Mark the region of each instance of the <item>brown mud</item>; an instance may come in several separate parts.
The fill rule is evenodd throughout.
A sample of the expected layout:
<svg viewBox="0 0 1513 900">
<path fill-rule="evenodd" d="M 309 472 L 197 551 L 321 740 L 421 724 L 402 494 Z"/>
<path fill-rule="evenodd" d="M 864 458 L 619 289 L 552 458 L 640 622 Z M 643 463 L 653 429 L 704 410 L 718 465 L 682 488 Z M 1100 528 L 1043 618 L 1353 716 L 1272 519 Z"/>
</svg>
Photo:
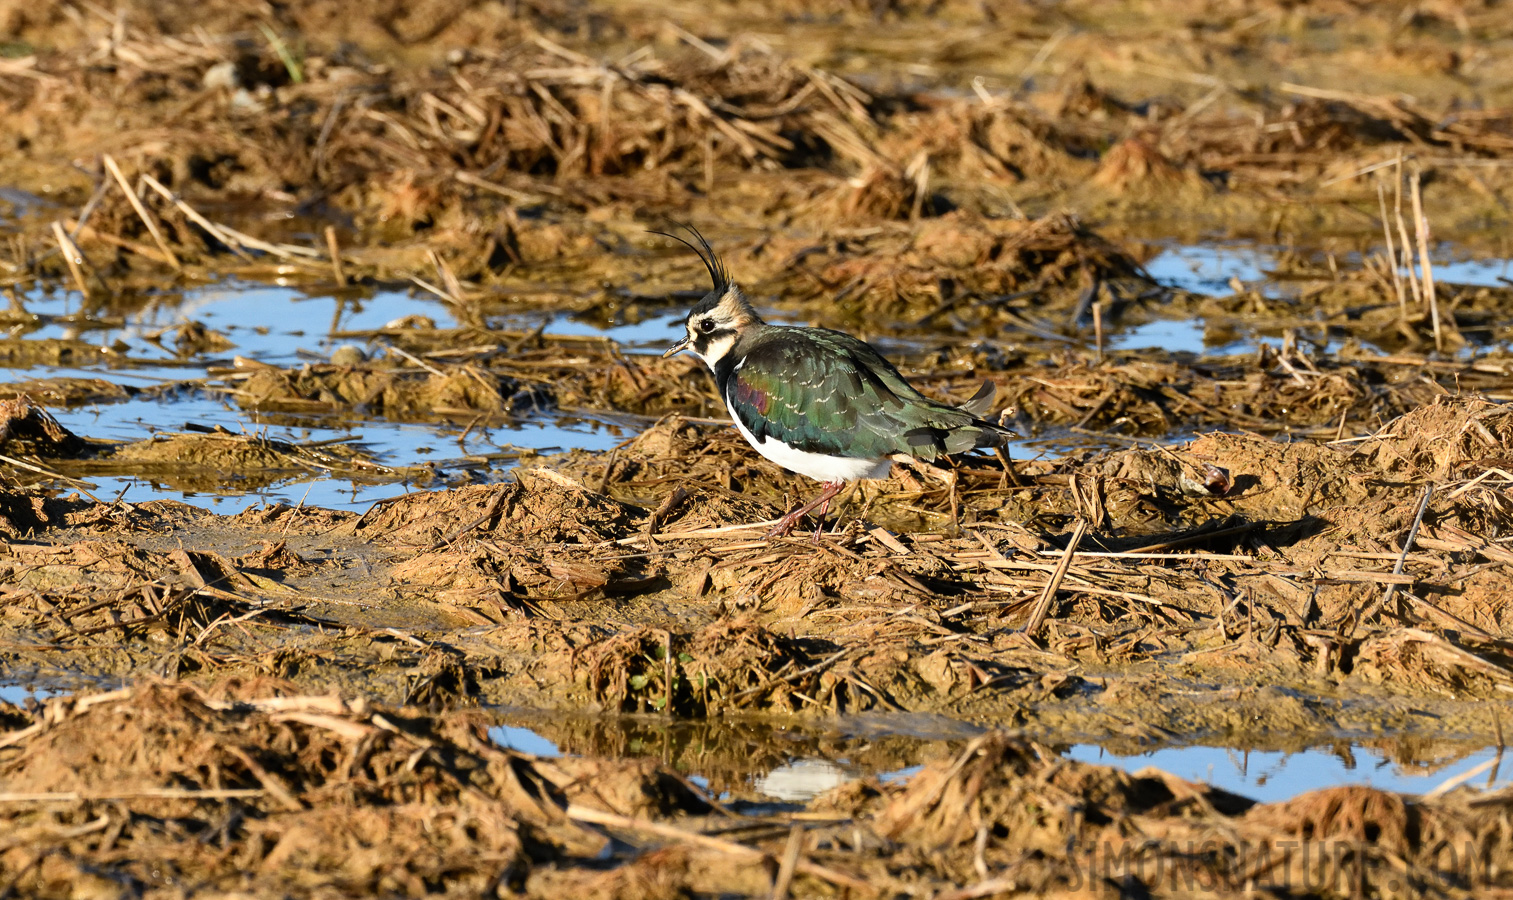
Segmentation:
<svg viewBox="0 0 1513 900">
<path fill-rule="evenodd" d="M 1134 773 L 1066 758 L 1066 746 L 1371 747 L 1410 762 L 1501 746 L 1513 699 L 1513 356 L 1513 285 L 1433 277 L 1449 253 L 1507 260 L 1513 168 L 1513 33 L 1499 4 L 939 3 L 374 3 L 27 4 L 0 0 L 0 286 L 6 291 L 0 415 L 0 683 L 42 687 L 43 701 L 0 705 L 0 896 L 992 897 L 1022 894 L 1460 896 L 1510 890 L 1509 793 L 1459 776 L 1418 797 L 1345 784 L 1266 804 L 1152 769 Z M 764 314 L 875 339 L 927 393 L 962 402 L 989 379 L 1027 446 L 853 487 L 824 538 L 765 539 L 765 527 L 815 488 L 758 456 L 733 431 L 700 363 L 537 325 L 551 315 L 604 326 L 657 321 L 701 296 L 702 268 L 657 231 L 687 220 L 706 232 Z M 335 299 L 328 353 L 266 361 L 191 312 L 107 343 L 96 336 L 233 280 Z M 432 463 L 384 460 L 354 439 L 275 439 L 269 427 L 415 423 L 453 439 L 553 419 L 594 421 L 624 439 L 610 452 L 501 450 Z M 1209 297 L 1161 281 L 1147 267 L 1171 241 L 1264 241 L 1268 268 Z M 394 486 L 361 513 L 279 501 L 225 515 L 162 496 L 327 481 Z M 813 798 L 781 801 L 756 779 L 800 756 L 842 762 L 861 775 Z M 141 440 L 99 437 L 58 417 L 148 401 L 163 405 Z M 404 289 L 435 300 L 437 312 L 341 331 L 340 311 Z M 1208 348 L 1127 349 L 1120 338 L 1161 320 L 1197 322 Z M 565 751 L 550 759 L 503 747 L 490 729 L 513 721 Z M 183 421 L 172 404 L 192 398 L 242 427 Z M 98 490 L 108 477 L 156 484 L 152 500 Z"/>
<path fill-rule="evenodd" d="M 1254 884 L 1295 883 L 1397 896 L 1457 895 L 1452 848 L 1476 847 L 1489 858 L 1509 851 L 1497 806 L 1464 791 L 1411 800 L 1367 788 L 1332 788 L 1278 804 L 1260 804 L 1150 769 L 1136 774 L 1066 761 L 1041 744 L 997 734 L 978 737 L 901 785 L 856 781 L 783 816 L 741 816 L 703 798 L 680 777 L 655 762 L 582 758 L 544 759 L 497 748 L 483 734 L 484 717 L 467 711 L 432 714 L 291 692 L 274 680 L 202 688 L 156 682 L 49 704 L 43 720 L 5 736 L 10 806 L 23 796 L 35 809 L 18 817 L 0 849 L 7 867 L 35 889 L 69 884 L 92 895 L 115 896 L 123 883 L 146 893 L 181 890 L 220 895 L 302 894 L 675 896 L 764 894 L 773 880 L 795 895 L 899 896 L 957 882 L 973 888 L 935 896 L 984 896 L 1004 892 L 1093 892 L 1120 875 L 1100 854 L 1162 873 L 1149 887 L 1239 896 Z M 1346 842 L 1356 849 L 1348 855 L 1320 851 Z"/>
<path fill-rule="evenodd" d="M 1372 734 L 1492 740 L 1513 703 L 1507 551 L 1497 539 L 1512 513 L 1505 496 L 1513 414 L 1481 400 L 1429 403 L 1364 440 L 1323 444 L 1214 433 L 1175 449 L 1112 451 L 1091 458 L 958 468 L 947 485 L 904 476 L 854 498 L 867 512 L 821 542 L 759 537 L 798 485 L 719 428 L 668 420 L 607 459 L 574 454 L 500 484 L 407 495 L 358 515 L 282 506 L 223 517 L 171 502 L 101 504 L 12 489 L 5 500 L 4 641 L 11 671 L 241 685 L 252 705 L 212 704 L 196 689 L 149 683 L 118 695 L 51 701 L 11 742 L 6 795 L 30 849 L 11 852 L 26 884 L 74 884 L 101 863 L 141 886 L 163 885 L 126 862 L 153 853 L 183 878 L 230 887 L 256 859 L 250 890 L 270 890 L 294 877 L 408 893 L 427 883 L 552 891 L 534 878 L 590 878 L 567 861 L 597 852 L 617 829 L 644 829 L 678 859 L 627 855 L 615 878 L 665 877 L 691 891 L 758 891 L 760 865 L 718 875 L 694 860 L 705 851 L 758 860 L 763 839 L 706 843 L 654 824 L 708 807 L 671 770 L 599 757 L 526 761 L 479 738 L 485 718 L 432 720 L 419 713 L 480 704 L 709 720 L 754 714 L 820 721 L 857 713 L 931 714 L 1010 730 L 1017 737 L 979 738 L 898 788 L 863 782 L 820 797 L 797 819 L 808 876 L 888 895 L 895 879 L 969 880 L 976 860 L 1050 888 L 1078 876 L 1110 837 L 1149 815 L 1168 849 L 1211 831 L 1229 842 L 1197 861 L 1173 848 L 1168 879 L 1190 879 L 1186 865 L 1235 888 L 1256 836 L 1362 841 L 1351 877 L 1387 879 L 1382 860 L 1406 853 L 1412 885 L 1444 878 L 1427 832 L 1503 853 L 1460 808 L 1411 802 L 1364 788 L 1340 788 L 1271 808 L 1171 780 L 1063 762 L 1029 741 L 1090 740 L 1137 746 L 1183 737 L 1249 745 Z M 102 757 L 67 765 L 43 748 L 88 725 L 84 715 L 121 715 L 154 731 L 130 770 Z M 1071 520 L 1091 522 L 1035 636 L 1025 633 Z M 448 826 L 428 851 L 344 853 L 335 839 L 380 848 L 439 816 L 501 823 Z M 703 743 L 698 770 L 737 779 L 760 760 Z M 1092 803 L 1082 824 L 1009 811 Z M 572 796 L 600 777 L 615 798 L 585 811 Z M 1411 546 L 1405 541 L 1425 486 L 1434 488 Z M 1199 479 L 1222 469 L 1232 486 L 1217 497 Z M 944 751 L 907 750 L 899 762 L 916 765 Z M 1070 855 L 1023 854 L 1027 838 Z M 564 747 L 606 752 L 568 731 Z M 133 812 L 122 820 L 106 808 L 125 797 Z M 838 876 L 825 849 L 845 849 Z"/>
</svg>

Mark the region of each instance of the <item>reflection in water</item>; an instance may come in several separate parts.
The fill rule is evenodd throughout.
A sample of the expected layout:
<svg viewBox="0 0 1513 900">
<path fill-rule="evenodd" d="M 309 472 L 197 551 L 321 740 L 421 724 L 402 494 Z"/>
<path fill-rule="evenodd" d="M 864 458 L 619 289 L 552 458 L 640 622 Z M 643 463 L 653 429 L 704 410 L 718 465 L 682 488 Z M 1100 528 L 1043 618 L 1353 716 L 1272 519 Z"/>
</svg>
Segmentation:
<svg viewBox="0 0 1513 900">
<path fill-rule="evenodd" d="M 59 692 L 30 684 L 10 683 L 12 684 L 0 684 L 0 703 L 6 703 L 24 708 L 35 702 L 40 702 L 57 695 Z"/>
<path fill-rule="evenodd" d="M 716 796 L 749 797 L 762 795 L 779 799 L 810 788 L 817 793 L 856 777 L 894 771 L 952 756 L 979 728 L 939 716 L 902 714 L 896 730 L 886 728 L 887 716 L 871 715 L 806 725 L 765 719 L 733 718 L 704 721 L 665 720 L 650 716 L 552 716 L 524 712 L 501 714 L 501 721 L 515 730 L 493 737 L 502 745 L 533 753 L 531 746 L 548 746 L 570 755 L 590 757 L 650 757 L 696 780 Z M 533 735 L 538 744 L 522 744 L 522 732 Z"/>
<path fill-rule="evenodd" d="M 130 368 L 41 366 L 10 370 L 10 378 L 104 378 L 136 389 L 205 377 L 209 366 L 227 366 L 235 355 L 274 365 L 293 366 L 326 358 L 337 346 L 352 342 L 351 332 L 376 329 L 406 317 L 424 317 L 443 329 L 457 326 L 445 305 L 426 295 L 382 290 L 367 296 L 310 296 L 286 287 L 228 282 L 182 293 L 113 298 L 110 309 L 87 307 L 81 312 L 77 298 L 68 292 L 28 294 L 23 301 L 28 312 L 38 317 L 38 327 L 25 333 L 28 339 L 76 337 L 101 346 L 124 342 L 129 358 L 143 363 Z M 485 480 L 500 476 L 514 451 L 607 450 L 624 439 L 623 428 L 590 420 L 529 417 L 505 427 L 465 429 L 462 424 L 405 423 L 314 415 L 293 416 L 242 410 L 216 394 L 178 390 L 166 395 L 120 403 L 50 410 L 63 425 L 78 434 L 119 442 L 139 441 L 161 431 L 181 431 L 190 426 L 252 432 L 289 443 L 352 440 L 388 466 L 430 465 L 441 483 L 472 468 Z M 366 509 L 372 502 L 407 492 L 407 487 L 384 480 L 368 484 L 334 480 L 315 473 L 282 479 L 271 485 L 228 481 L 208 496 L 161 478 L 93 477 L 94 494 L 109 498 L 127 490 L 125 500 L 138 502 L 161 497 L 188 499 L 227 515 L 260 503 L 304 504 L 343 509 Z M 192 318 L 226 334 L 235 348 L 187 364 L 151 336 Z M 649 337 L 656 323 L 643 323 Z M 494 464 L 478 464 L 480 458 L 494 458 Z"/>
<path fill-rule="evenodd" d="M 837 763 L 822 759 L 797 759 L 757 776 L 754 781 L 754 786 L 757 791 L 770 797 L 787 802 L 805 802 L 829 790 L 854 779 L 857 775 Z"/>
<path fill-rule="evenodd" d="M 30 292 L 20 298 L 27 314 L 13 324 L 12 339 L 75 338 L 121 351 L 132 363 L 78 368 L 43 366 L 11 370 L 11 378 L 103 378 L 138 389 L 204 377 L 208 366 L 227 366 L 234 356 L 285 367 L 326 359 L 342 344 L 363 344 L 373 331 L 404 320 L 426 320 L 443 329 L 459 326 L 447 305 L 426 293 L 354 288 L 335 295 L 307 294 L 285 286 L 228 281 L 187 291 L 122 293 L 81 303 L 72 291 Z M 492 480 L 501 477 L 517 451 L 606 450 L 628 437 L 637 424 L 533 415 L 504 427 L 466 429 L 462 423 L 426 424 L 250 412 L 213 394 L 181 390 L 147 399 L 55 412 L 65 426 L 84 435 L 125 442 L 191 425 L 254 433 L 289 442 L 356 441 L 390 467 L 434 466 L 436 477 L 427 487 L 443 485 L 451 478 Z M 1163 284 L 1206 294 L 1229 293 L 1235 280 L 1270 291 L 1285 287 L 1269 282 L 1266 270 L 1278 264 L 1273 251 L 1252 245 L 1209 244 L 1164 247 L 1145 266 Z M 498 314 L 484 320 L 488 326 L 614 339 L 629 353 L 659 353 L 673 337 L 685 308 L 680 302 L 667 306 L 631 304 L 614 323 L 566 313 Z M 1259 343 L 1280 343 L 1281 336 L 1255 332 L 1241 321 L 1158 320 L 1108 331 L 1106 346 L 1112 350 L 1160 349 L 1167 352 L 1217 355 L 1254 353 Z M 220 512 L 233 513 L 259 502 L 303 503 L 352 509 L 405 492 L 403 485 L 339 482 L 316 474 L 290 477 L 272 485 L 227 483 L 210 502 Z M 164 332 L 192 319 L 226 335 L 234 348 L 180 360 Z M 1506 260 L 1445 262 L 1435 263 L 1441 282 L 1505 286 L 1513 275 L 1513 264 Z M 1053 430 L 1013 445 L 1012 453 L 1020 458 L 1111 445 L 1098 435 Z M 182 485 L 148 479 L 98 478 L 98 494 L 111 496 L 129 488 L 128 500 L 192 497 Z M 1333 341 L 1326 328 L 1302 335 L 1311 341 Z M 907 340 L 888 343 L 889 353 L 919 348 Z"/>
<path fill-rule="evenodd" d="M 487 733 L 490 740 L 499 747 L 542 757 L 555 758 L 563 755 L 557 745 L 528 728 L 506 725 L 491 727 Z"/>
<path fill-rule="evenodd" d="M 1163 748 L 1123 757 L 1096 745 L 1078 745 L 1067 752 L 1068 758 L 1091 763 L 1116 766 L 1132 772 L 1151 766 L 1189 780 L 1204 782 L 1237 794 L 1268 803 L 1286 800 L 1305 792 L 1345 784 L 1362 785 L 1397 792 L 1420 795 L 1498 758 L 1497 748 L 1444 741 L 1426 743 L 1411 739 L 1377 742 L 1381 746 L 1344 742 L 1293 751 L 1280 751 L 1197 746 Z M 1500 773 L 1492 769 L 1487 775 L 1495 782 Z M 1482 786 L 1486 781 L 1467 782 Z"/>
<path fill-rule="evenodd" d="M 981 728 L 945 717 L 926 714 L 870 714 L 812 723 L 738 718 L 703 721 L 670 721 L 648 716 L 597 717 L 497 711 L 498 722 L 486 732 L 497 746 L 542 757 L 653 758 L 684 774 L 716 796 L 800 803 L 861 777 L 884 783 L 905 783 L 930 762 L 954 757 Z M 1148 766 L 1266 803 L 1284 801 L 1305 792 L 1338 785 L 1364 785 L 1399 793 L 1422 794 L 1473 773 L 1464 783 L 1485 789 L 1513 784 L 1513 775 L 1501 765 L 1499 749 L 1484 744 L 1409 736 L 1358 741 L 1342 740 L 1299 748 L 1233 748 L 1198 745 L 1161 747 L 1133 753 L 1094 744 L 1063 745 L 1062 754 L 1073 761 L 1118 767 L 1134 773 Z M 79 688 L 46 678 L 12 679 L 0 684 L 0 703 L 24 707 Z M 97 684 L 93 690 L 110 690 L 116 685 Z"/>
<path fill-rule="evenodd" d="M 573 717 L 548 719 L 538 714 L 506 714 L 508 724 L 489 730 L 498 745 L 538 755 L 557 755 L 653 757 L 682 772 L 716 796 L 802 803 L 857 778 L 873 778 L 882 783 L 904 783 L 930 761 L 954 756 L 980 728 L 938 716 L 900 715 L 896 731 L 887 729 L 888 715 L 868 714 L 862 727 L 846 719 L 801 725 L 757 720 L 719 720 L 711 722 L 669 722 L 647 717 Z M 1366 742 L 1341 741 L 1294 749 L 1241 749 L 1196 745 L 1165 747 L 1131 754 L 1091 744 L 1071 745 L 1063 750 L 1067 759 L 1137 771 L 1151 767 L 1263 802 L 1279 802 L 1316 789 L 1345 784 L 1366 785 L 1395 792 L 1421 794 L 1497 759 L 1498 749 L 1481 744 L 1407 737 Z M 1503 772 L 1493 768 L 1466 783 L 1479 787 L 1509 782 Z"/>
<path fill-rule="evenodd" d="M 1273 254 L 1251 245 L 1218 243 L 1204 245 L 1168 246 L 1144 264 L 1144 269 L 1156 280 L 1167 285 L 1196 293 L 1209 294 L 1229 292 L 1231 279 L 1236 279 L 1243 283 L 1252 283 L 1265 279 L 1264 270 L 1274 264 Z"/>
</svg>

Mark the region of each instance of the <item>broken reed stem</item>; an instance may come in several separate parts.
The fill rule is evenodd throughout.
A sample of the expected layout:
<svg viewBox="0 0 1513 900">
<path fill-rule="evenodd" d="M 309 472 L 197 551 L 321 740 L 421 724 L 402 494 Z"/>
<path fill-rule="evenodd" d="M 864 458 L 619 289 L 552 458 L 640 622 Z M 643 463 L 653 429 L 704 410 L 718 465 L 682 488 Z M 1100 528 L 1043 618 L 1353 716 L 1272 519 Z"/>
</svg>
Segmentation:
<svg viewBox="0 0 1513 900">
<path fill-rule="evenodd" d="M 164 237 L 155 218 L 142 202 L 122 171 L 111 155 L 105 153 L 103 160 L 105 168 L 121 187 L 129 203 L 146 228 L 160 250 L 174 269 L 182 272 L 182 264 Z"/>
<path fill-rule="evenodd" d="M 742 843 L 682 829 L 674 826 L 572 804 L 566 808 L 566 815 L 572 821 L 651 834 L 690 844 L 730 856 L 755 862 L 768 857 L 763 851 Z M 797 873 L 820 879 L 834 885 L 871 894 L 869 882 L 809 861 L 801 857 L 793 867 Z"/>
<path fill-rule="evenodd" d="M 664 635 L 664 703 L 662 711 L 664 715 L 671 716 L 673 712 L 673 676 L 671 630 L 665 630 Z"/>
<path fill-rule="evenodd" d="M 800 823 L 792 823 L 773 885 L 771 896 L 772 900 L 788 900 L 793 876 L 801 855 L 804 840 L 805 826 Z"/>
<path fill-rule="evenodd" d="M 110 180 L 102 177 L 90 198 L 81 209 L 77 221 L 70 230 L 70 236 L 77 239 L 98 206 L 108 192 L 110 185 Z"/>
<path fill-rule="evenodd" d="M 445 377 L 445 373 L 416 356 L 396 346 L 391 345 L 386 349 L 418 366 L 433 375 L 440 377 Z"/>
<path fill-rule="evenodd" d="M 151 175 L 143 172 L 141 178 L 143 182 L 175 206 L 188 219 L 198 225 L 218 241 L 238 255 L 248 258 L 235 241 L 218 226 L 206 218 Z"/>
<path fill-rule="evenodd" d="M 450 534 L 434 542 L 425 548 L 424 552 L 434 552 L 453 543 L 464 535 L 490 521 L 498 512 L 507 493 L 506 489 L 501 489 L 490 499 L 481 515 L 456 529 Z"/>
<path fill-rule="evenodd" d="M 1394 580 L 1389 583 L 1381 598 L 1369 607 L 1356 621 L 1352 629 L 1373 618 L 1383 610 L 1391 601 L 1400 586 L 1395 576 L 1401 576 L 1408 556 L 1412 549 L 1435 487 L 1430 484 L 1425 487 L 1403 547 L 1394 566 L 1393 572 Z"/>
<path fill-rule="evenodd" d="M 1095 335 L 1095 364 L 1101 364 L 1104 358 L 1103 343 L 1102 300 L 1094 300 L 1092 307 Z"/>
<path fill-rule="evenodd" d="M 410 278 L 411 282 L 444 301 L 448 303 L 453 303 L 452 298 L 446 290 L 420 278 L 419 276 L 411 275 Z"/>
<path fill-rule="evenodd" d="M 68 484 L 98 503 L 102 501 L 83 487 L 89 482 L 81 481 L 4 454 L 0 454 L 0 461 Z"/>
<path fill-rule="evenodd" d="M 1043 624 L 1055 595 L 1069 568 L 1079 546 L 1089 527 L 1087 519 L 1079 518 L 1067 547 L 1031 614 L 1023 633 L 1034 638 Z"/>
<path fill-rule="evenodd" d="M 1411 253 L 1412 243 L 1409 238 L 1406 222 L 1403 213 L 1403 197 L 1402 184 L 1403 178 L 1401 157 L 1397 160 L 1395 191 L 1395 217 L 1402 248 L 1403 261 L 1410 269 L 1408 281 L 1416 303 L 1421 306 L 1424 301 L 1421 284 L 1412 271 Z"/>
<path fill-rule="evenodd" d="M 1421 171 L 1415 170 L 1410 184 L 1413 210 L 1415 221 L 1419 260 L 1419 272 L 1422 283 L 1422 292 L 1429 305 L 1436 351 L 1443 351 L 1443 339 L 1435 285 L 1429 251 L 1429 225 L 1423 210 L 1421 195 Z"/>
<path fill-rule="evenodd" d="M 452 303 L 460 305 L 463 301 L 463 291 L 459 280 L 451 268 L 445 262 L 434 249 L 428 249 L 427 254 L 437 273 L 439 279 Z"/>
<path fill-rule="evenodd" d="M 84 261 L 83 254 L 69 237 L 61 221 L 53 221 L 52 228 L 65 262 L 78 289 L 84 297 L 88 298 L 90 291 L 81 266 Z"/>
<path fill-rule="evenodd" d="M 305 247 L 288 244 L 273 244 L 246 234 L 228 226 L 215 224 L 195 210 L 160 182 L 147 173 L 143 173 L 141 177 L 144 183 L 172 203 L 188 218 L 237 255 L 250 259 L 243 248 L 264 252 L 294 263 L 308 265 L 319 259 L 321 252 Z"/>
<path fill-rule="evenodd" d="M 328 225 L 325 229 L 324 233 L 334 278 L 339 287 L 346 287 L 348 283 L 346 275 L 343 268 L 338 241 L 335 228 Z"/>
<path fill-rule="evenodd" d="M 1501 750 L 1496 756 L 1465 772 L 1452 776 L 1421 796 L 1420 801 L 1431 801 L 1439 798 L 1461 784 L 1489 770 L 1501 765 Z M 1493 777 L 1489 777 L 1489 784 L 1494 783 L 1495 771 Z"/>
<path fill-rule="evenodd" d="M 851 651 L 844 649 L 815 664 L 782 677 L 768 680 L 757 686 L 743 691 L 731 697 L 733 703 L 781 684 L 789 683 L 820 671 L 834 664 Z"/>
<path fill-rule="evenodd" d="M 1394 291 L 1399 304 L 1400 317 L 1406 319 L 1406 294 L 1398 264 L 1398 260 L 1385 198 L 1385 191 L 1381 178 L 1376 178 L 1376 184 L 1387 251 L 1387 260 L 1392 279 Z"/>
<path fill-rule="evenodd" d="M 63 802 L 68 803 L 109 801 L 139 799 L 199 800 L 223 800 L 257 798 L 266 793 L 263 789 L 202 789 L 149 788 L 145 789 L 96 793 L 75 791 L 49 792 L 0 792 L 0 803 L 42 803 Z"/>
</svg>

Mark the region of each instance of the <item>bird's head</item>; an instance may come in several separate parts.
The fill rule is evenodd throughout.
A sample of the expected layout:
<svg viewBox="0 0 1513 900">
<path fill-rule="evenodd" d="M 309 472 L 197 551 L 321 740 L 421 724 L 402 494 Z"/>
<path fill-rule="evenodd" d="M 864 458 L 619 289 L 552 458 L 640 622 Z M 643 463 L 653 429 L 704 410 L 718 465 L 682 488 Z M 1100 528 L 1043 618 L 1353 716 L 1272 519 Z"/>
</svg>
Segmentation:
<svg viewBox="0 0 1513 900">
<path fill-rule="evenodd" d="M 692 243 L 676 235 L 654 232 L 680 241 L 695 251 L 704 263 L 713 281 L 712 289 L 691 309 L 684 321 L 685 335 L 662 355 L 667 358 L 685 350 L 693 352 L 712 369 L 733 347 L 745 329 L 763 321 L 730 278 L 727 269 L 701 234 L 690 226 L 683 226 L 697 242 Z"/>
</svg>

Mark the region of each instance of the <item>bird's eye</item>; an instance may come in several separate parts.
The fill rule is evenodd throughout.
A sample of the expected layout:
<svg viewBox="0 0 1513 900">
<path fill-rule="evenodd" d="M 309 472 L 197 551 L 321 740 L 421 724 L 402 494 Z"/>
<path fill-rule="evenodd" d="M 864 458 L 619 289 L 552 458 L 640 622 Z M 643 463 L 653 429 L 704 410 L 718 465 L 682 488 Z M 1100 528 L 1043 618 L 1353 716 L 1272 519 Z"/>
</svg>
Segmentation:
<svg viewBox="0 0 1513 900">
<path fill-rule="evenodd" d="M 706 334 L 710 333 L 715 330 L 715 323 L 713 319 L 704 319 L 697 325 L 700 331 Z"/>
</svg>

